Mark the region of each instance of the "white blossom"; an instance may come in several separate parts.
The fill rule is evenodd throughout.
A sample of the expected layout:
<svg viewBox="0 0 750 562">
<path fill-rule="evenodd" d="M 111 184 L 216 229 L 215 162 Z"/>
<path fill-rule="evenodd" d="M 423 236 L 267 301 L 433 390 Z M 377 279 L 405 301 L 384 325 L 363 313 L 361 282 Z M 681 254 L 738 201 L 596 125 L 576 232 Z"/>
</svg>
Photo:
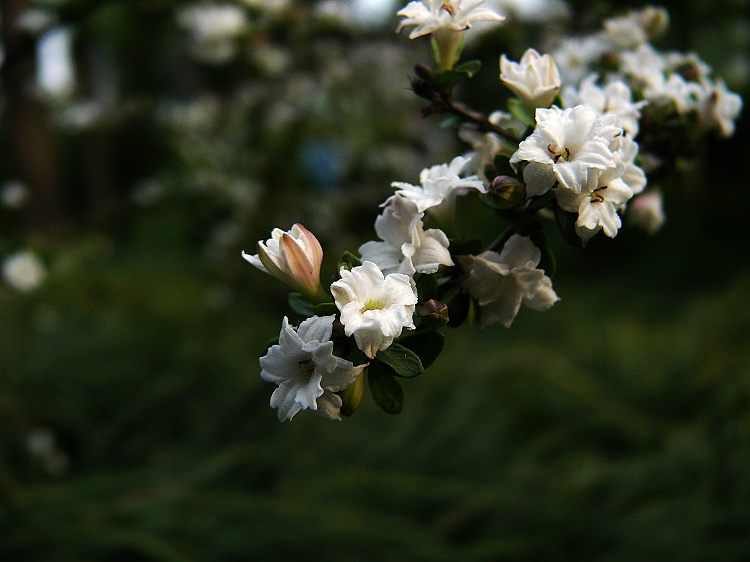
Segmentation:
<svg viewBox="0 0 750 562">
<path fill-rule="evenodd" d="M 577 84 L 586 76 L 590 74 L 592 64 L 600 59 L 608 49 L 608 43 L 597 35 L 578 38 L 565 38 L 551 54 L 555 62 L 564 84 Z"/>
<path fill-rule="evenodd" d="M 182 8 L 177 15 L 177 21 L 180 26 L 190 30 L 193 39 L 192 52 L 195 57 L 209 63 L 216 64 L 225 63 L 235 56 L 238 50 L 234 40 L 245 32 L 248 26 L 248 21 L 244 10 L 231 4 L 194 4 Z"/>
<path fill-rule="evenodd" d="M 621 126 L 626 133 L 636 136 L 639 130 L 640 109 L 649 102 L 645 100 L 633 103 L 631 89 L 626 83 L 618 79 L 609 82 L 603 86 L 597 85 L 598 75 L 593 73 L 581 82 L 580 87 L 568 86 L 563 89 L 561 95 L 564 108 L 585 105 L 597 111 L 598 115 L 613 114 L 618 117 L 618 126 Z"/>
<path fill-rule="evenodd" d="M 618 166 L 613 151 L 618 149 L 623 130 L 616 125 L 617 118 L 613 115 L 599 116 L 595 110 L 583 105 L 563 110 L 554 106 L 549 109 L 537 108 L 536 113 L 537 125 L 533 133 L 522 142 L 509 161 L 513 165 L 523 161 L 528 162 L 524 171 L 527 194 L 531 196 L 541 195 L 554 186 L 555 182 L 577 194 L 589 190 L 603 170 Z"/>
<path fill-rule="evenodd" d="M 432 33 L 438 30 L 463 31 L 471 27 L 471 22 L 482 21 L 503 21 L 505 18 L 491 10 L 480 6 L 486 0 L 422 0 L 410 2 L 396 14 L 405 19 L 400 22 L 397 31 L 409 26 L 415 26 L 408 37 L 412 39 Z"/>
<path fill-rule="evenodd" d="M 537 268 L 541 257 L 541 252 L 528 237 L 515 234 L 508 239 L 501 252 L 487 251 L 477 256 L 462 256 L 458 258 L 467 275 L 462 285 L 478 303 L 481 310 L 481 325 L 485 326 L 500 321 L 505 327 L 510 327 L 522 303 L 537 311 L 547 310 L 559 299 L 552 288 L 551 280 L 542 269 Z"/>
<path fill-rule="evenodd" d="M 528 49 L 518 63 L 511 61 L 503 54 L 500 60 L 500 80 L 507 87 L 529 108 L 549 107 L 560 90 L 561 81 L 558 69 L 550 54 L 541 55 L 534 49 Z"/>
<path fill-rule="evenodd" d="M 640 20 L 639 12 L 632 11 L 625 15 L 608 19 L 604 21 L 603 27 L 606 40 L 614 47 L 618 50 L 629 50 L 634 49 L 648 40 L 647 34 Z"/>
<path fill-rule="evenodd" d="M 577 212 L 578 216 L 575 226 L 577 234 L 585 246 L 594 235 L 601 231 L 610 238 L 615 237 L 621 226 L 621 221 L 618 211 L 633 196 L 633 192 L 624 182 L 621 175 L 622 168 L 611 168 L 604 171 L 599 177 L 599 184 L 590 191 L 576 194 L 568 190 L 555 189 L 556 200 L 562 209 L 572 212 Z"/>
<path fill-rule="evenodd" d="M 452 266 L 453 262 L 448 249 L 449 241 L 445 233 L 438 229 L 429 229 L 425 231 L 422 218 L 424 214 L 419 212 L 415 203 L 395 194 L 383 204 L 385 211 L 375 220 L 375 231 L 382 241 L 370 241 L 360 246 L 359 251 L 363 260 L 375 263 L 384 274 L 397 272 L 412 276 L 416 273 L 434 274 L 441 265 Z"/>
<path fill-rule="evenodd" d="M 290 231 L 286 232 L 276 227 L 272 232 L 272 237 L 265 242 L 259 241 L 257 245 L 257 255 L 249 255 L 242 251 L 243 258 L 262 271 L 270 274 L 309 298 L 316 300 L 321 297 L 322 291 L 319 278 L 323 252 L 319 242 L 315 236 L 300 224 L 295 224 Z"/>
<path fill-rule="evenodd" d="M 397 188 L 397 193 L 405 198 L 414 202 L 419 212 L 428 211 L 440 221 L 449 220 L 454 214 L 456 196 L 473 189 L 485 193 L 486 189 L 483 181 L 477 176 L 460 177 L 469 161 L 467 157 L 459 156 L 452 160 L 450 164 L 441 164 L 423 170 L 420 174 L 420 186 L 416 186 L 403 182 L 392 182 L 392 187 Z"/>
<path fill-rule="evenodd" d="M 413 316 L 417 299 L 416 284 L 412 278 L 404 274 L 394 273 L 385 276 L 375 263 L 366 261 L 360 266 L 354 267 L 349 271 L 342 267 L 340 271 L 341 278 L 330 286 L 336 305 L 341 313 L 340 318 L 347 336 L 353 335 L 358 346 L 368 357 L 374 358 L 378 351 L 388 348 L 396 337 L 400 336 L 403 328 L 414 329 Z"/>
<path fill-rule="evenodd" d="M 260 359 L 261 378 L 278 386 L 271 396 L 270 405 L 278 410 L 279 421 L 291 420 L 298 411 L 305 409 L 310 409 L 328 419 L 340 419 L 341 398 L 336 393 L 353 384 L 366 365 L 355 366 L 350 362 L 333 355 L 333 343 L 330 339 L 335 316 L 318 317 L 314 316 L 303 321 L 296 330 L 290 325 L 286 316 L 283 321 L 278 344 L 271 346 L 267 354 Z"/>
<path fill-rule="evenodd" d="M 743 105 L 742 99 L 739 95 L 728 90 L 723 80 L 719 79 L 715 83 L 707 85 L 698 106 L 701 125 L 706 129 L 718 129 L 721 136 L 727 138 L 733 135 L 735 128 L 735 121 L 738 117 Z"/>
<path fill-rule="evenodd" d="M 20 292 L 29 292 L 34 290 L 42 284 L 48 275 L 45 266 L 35 253 L 29 250 L 22 250 L 6 258 L 3 263 L 2 268 L 2 275 L 5 281 L 12 287 Z"/>
</svg>

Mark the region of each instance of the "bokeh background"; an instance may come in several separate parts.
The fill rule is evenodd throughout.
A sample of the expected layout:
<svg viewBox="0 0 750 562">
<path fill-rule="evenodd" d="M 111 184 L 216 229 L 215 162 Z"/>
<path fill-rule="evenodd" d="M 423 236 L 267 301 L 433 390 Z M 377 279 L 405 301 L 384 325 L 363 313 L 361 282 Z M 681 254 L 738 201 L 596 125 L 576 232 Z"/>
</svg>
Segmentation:
<svg viewBox="0 0 750 562">
<path fill-rule="evenodd" d="M 0 262 L 25 255 L 26 285 L 6 273 L 0 285 L 0 561 L 462 560 L 737 561 L 750 559 L 750 267 L 747 222 L 748 113 L 745 109 L 733 139 L 714 141 L 700 159 L 688 161 L 665 194 L 668 220 L 656 237 L 625 227 L 615 240 L 594 240 L 584 251 L 554 243 L 559 266 L 553 283 L 562 300 L 545 314 L 522 310 L 511 329 L 467 327 L 447 331 L 446 351 L 423 376 L 405 382 L 406 406 L 399 416 L 386 415 L 367 397 L 354 416 L 336 424 L 304 412 L 282 425 L 267 404 L 273 387 L 259 378 L 258 359 L 288 313 L 286 290 L 239 257 L 272 231 L 301 221 L 319 237 L 325 250 L 324 275 L 330 277 L 340 253 L 374 237 L 372 223 L 394 180 L 415 182 L 419 171 L 467 150 L 437 119 L 423 119 L 409 83 L 412 65 L 430 59 L 428 44 L 394 34 L 400 2 L 243 0 L 199 4 L 174 0 L 1 0 L 0 102 Z M 498 106 L 497 57 L 503 52 L 516 59 L 529 46 L 545 49 L 544 37 L 586 29 L 636 2 L 574 2 L 566 5 L 540 0 L 495 2 L 513 16 L 505 26 L 473 34 L 466 56 L 485 61 L 484 70 L 463 96 L 485 112 Z M 747 0 L 664 1 L 672 16 L 671 30 L 658 47 L 697 51 L 733 89 L 748 99 L 750 27 Z M 482 210 L 462 202 L 464 218 Z"/>
</svg>

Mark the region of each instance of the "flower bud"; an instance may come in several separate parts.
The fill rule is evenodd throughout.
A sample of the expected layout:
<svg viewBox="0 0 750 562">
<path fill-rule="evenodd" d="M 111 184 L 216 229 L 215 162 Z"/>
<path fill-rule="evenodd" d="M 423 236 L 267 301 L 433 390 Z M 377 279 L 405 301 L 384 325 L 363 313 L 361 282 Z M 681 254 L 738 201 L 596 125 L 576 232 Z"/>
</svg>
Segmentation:
<svg viewBox="0 0 750 562">
<path fill-rule="evenodd" d="M 449 319 L 448 306 L 444 303 L 435 299 L 430 299 L 423 304 L 419 310 L 418 315 L 427 328 L 432 329 L 438 329 L 448 324 Z"/>
<path fill-rule="evenodd" d="M 272 231 L 272 237 L 265 242 L 259 241 L 257 246 L 258 254 L 252 256 L 242 252 L 242 257 L 258 268 L 282 281 L 314 303 L 323 302 L 328 299 L 321 287 L 319 277 L 323 254 L 321 246 L 316 237 L 301 225 L 295 224 L 290 231 L 286 232 L 277 228 Z"/>
<path fill-rule="evenodd" d="M 510 176 L 497 176 L 491 183 L 487 195 L 487 200 L 495 209 L 509 209 L 518 206 L 524 202 L 527 198 L 525 187 L 521 182 Z"/>
<path fill-rule="evenodd" d="M 417 63 L 414 67 L 415 74 L 420 78 L 424 80 L 432 80 L 432 69 L 427 65 L 423 63 Z"/>
<path fill-rule="evenodd" d="M 518 63 L 511 61 L 503 54 L 500 60 L 500 81 L 517 96 L 527 108 L 532 110 L 536 108 L 549 108 L 561 88 L 561 80 L 558 68 L 549 54 L 541 55 L 534 49 L 528 49 Z"/>
<path fill-rule="evenodd" d="M 355 382 L 345 389 L 339 394 L 342 400 L 342 405 L 340 409 L 341 416 L 351 416 L 359 406 L 363 398 L 365 385 L 364 377 L 364 372 L 359 375 Z"/>
<path fill-rule="evenodd" d="M 650 42 L 662 36 L 669 26 L 669 14 L 665 9 L 660 7 L 648 6 L 639 12 L 639 22 Z"/>
</svg>

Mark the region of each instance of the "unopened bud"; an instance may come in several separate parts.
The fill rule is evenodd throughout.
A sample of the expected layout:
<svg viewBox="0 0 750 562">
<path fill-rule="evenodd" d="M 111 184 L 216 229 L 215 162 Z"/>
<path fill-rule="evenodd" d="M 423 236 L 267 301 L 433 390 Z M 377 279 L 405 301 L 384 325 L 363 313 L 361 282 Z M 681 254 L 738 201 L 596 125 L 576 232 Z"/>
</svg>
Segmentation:
<svg viewBox="0 0 750 562">
<path fill-rule="evenodd" d="M 448 306 L 444 303 L 435 299 L 430 299 L 423 304 L 419 310 L 418 315 L 427 328 L 432 329 L 438 329 L 448 324 L 449 319 Z"/>
<path fill-rule="evenodd" d="M 492 206 L 498 209 L 508 209 L 516 207 L 522 204 L 527 198 L 525 187 L 521 182 L 514 178 L 509 176 L 497 176 L 491 183 L 487 195 L 487 199 Z"/>
<path fill-rule="evenodd" d="M 414 67 L 415 74 L 420 78 L 427 80 L 432 80 L 432 69 L 427 65 L 423 63 L 417 63 Z"/>
<path fill-rule="evenodd" d="M 351 416 L 359 406 L 363 398 L 365 385 L 364 382 L 365 376 L 363 371 L 355 381 L 355 382 L 340 393 L 342 404 L 340 411 L 341 415 L 346 416 Z"/>
<path fill-rule="evenodd" d="M 642 10 L 639 15 L 640 25 L 644 30 L 649 41 L 652 41 L 662 36 L 669 26 L 669 16 L 667 11 L 663 8 L 659 7 L 649 6 Z"/>
</svg>

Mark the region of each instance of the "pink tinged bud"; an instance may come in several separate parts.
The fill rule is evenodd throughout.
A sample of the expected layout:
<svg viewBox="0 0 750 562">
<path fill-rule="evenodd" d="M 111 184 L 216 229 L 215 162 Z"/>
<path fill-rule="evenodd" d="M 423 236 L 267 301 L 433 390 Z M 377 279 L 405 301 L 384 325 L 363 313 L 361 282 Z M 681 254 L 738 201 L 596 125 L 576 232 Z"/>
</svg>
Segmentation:
<svg viewBox="0 0 750 562">
<path fill-rule="evenodd" d="M 258 256 L 249 256 L 243 252 L 243 257 L 249 262 L 285 283 L 293 289 L 298 291 L 313 302 L 321 302 L 328 299 L 324 296 L 319 279 L 323 253 L 320 243 L 314 235 L 301 225 L 295 224 L 290 231 L 286 232 L 276 229 L 272 233 L 272 238 L 264 242 L 260 241 L 257 246 Z"/>
</svg>

